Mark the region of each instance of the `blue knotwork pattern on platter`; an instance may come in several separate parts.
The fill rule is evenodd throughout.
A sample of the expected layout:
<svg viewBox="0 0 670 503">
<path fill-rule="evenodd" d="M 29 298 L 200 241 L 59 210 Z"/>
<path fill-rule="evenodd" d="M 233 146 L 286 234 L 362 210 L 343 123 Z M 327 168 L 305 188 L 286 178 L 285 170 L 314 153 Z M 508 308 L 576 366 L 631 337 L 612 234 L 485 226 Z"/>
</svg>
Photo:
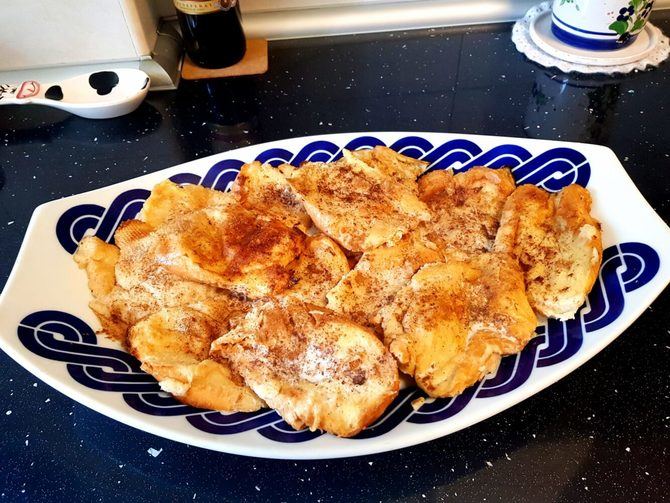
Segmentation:
<svg viewBox="0 0 670 503">
<path fill-rule="evenodd" d="M 585 305 L 574 320 L 563 322 L 552 320 L 538 328 L 536 336 L 521 353 L 504 358 L 497 372 L 453 399 L 428 400 L 416 411 L 411 402 L 425 394 L 416 388 L 404 389 L 375 423 L 359 434 L 356 438 L 370 438 L 385 434 L 403 422 L 430 423 L 447 419 L 462 411 L 472 400 L 500 396 L 520 387 L 527 382 L 535 368 L 555 365 L 570 358 L 578 352 L 586 335 L 610 324 L 623 312 L 627 294 L 649 282 L 659 270 L 660 260 L 655 250 L 644 243 L 629 242 L 609 247 L 604 252 L 600 275 Z M 96 390 L 121 393 L 127 405 L 142 413 L 158 416 L 184 416 L 193 427 L 212 434 L 225 435 L 254 430 L 266 438 L 279 442 L 304 442 L 320 436 L 319 432 L 295 431 L 274 411 L 267 409 L 252 413 L 223 413 L 198 409 L 180 403 L 167 393 L 162 392 L 154 378 L 141 371 L 138 361 L 122 350 L 100 346 L 93 329 L 76 316 L 60 311 L 39 311 L 24 317 L 17 330 L 19 339 L 28 350 L 44 358 L 65 362 L 69 375 L 80 384 Z M 478 165 L 510 168 L 518 184 L 531 183 L 555 192 L 572 183 L 587 185 L 590 177 L 590 166 L 582 154 L 571 148 L 553 148 L 534 155 L 518 145 L 504 144 L 485 151 L 471 140 L 454 139 L 436 146 L 419 136 L 406 136 L 389 145 L 395 151 L 430 162 L 428 170 L 452 168 L 456 173 Z M 91 232 L 110 243 L 116 228 L 121 222 L 136 216 L 150 192 L 144 189 L 134 189 L 120 193 L 107 208 L 92 204 L 74 206 L 63 213 L 57 224 L 56 232 L 59 242 L 70 253 L 74 253 L 84 233 Z M 341 157 L 343 147 L 352 150 L 385 144 L 373 136 L 360 136 L 341 147 L 329 141 L 313 141 L 296 153 L 280 148 L 268 149 L 257 156 L 257 160 L 275 165 L 286 162 L 295 165 L 308 161 L 328 162 Z M 229 190 L 243 162 L 231 159 L 217 162 L 202 176 L 191 173 L 174 174 L 170 179 L 179 184 L 198 184 L 219 190 Z"/>
<path fill-rule="evenodd" d="M 430 163 L 428 170 L 452 168 L 457 173 L 478 165 L 485 165 L 493 168 L 510 167 L 517 184 L 535 184 L 549 191 L 558 191 L 573 182 L 586 187 L 590 178 L 590 166 L 584 155 L 574 149 L 563 147 L 549 149 L 534 156 L 523 147 L 512 144 L 503 144 L 485 151 L 470 139 L 453 139 L 436 146 L 420 136 L 407 136 L 392 143 L 389 147 L 406 155 L 424 160 Z M 86 232 L 92 231 L 97 237 L 108 242 L 113 242 L 113 234 L 120 222 L 135 216 L 150 193 L 147 189 L 132 189 L 119 194 L 108 208 L 93 204 L 77 205 L 64 212 L 58 221 L 56 231 L 59 242 L 69 253 L 74 253 L 80 241 Z M 313 141 L 294 153 L 282 148 L 271 148 L 257 155 L 256 160 L 277 166 L 282 163 L 297 165 L 305 161 L 327 162 L 341 158 L 343 149 L 356 150 L 385 144 L 380 139 L 370 136 L 360 136 L 342 146 L 323 140 Z M 173 182 L 183 184 L 197 184 L 222 191 L 229 190 L 243 162 L 234 158 L 216 162 L 203 177 L 193 173 L 180 173 L 169 177 Z"/>
<path fill-rule="evenodd" d="M 623 312 L 627 294 L 648 283 L 659 271 L 660 261 L 657 252 L 645 243 L 628 242 L 606 248 L 599 277 L 585 305 L 574 320 L 563 322 L 553 320 L 537 328 L 537 334 L 521 353 L 504 358 L 496 373 L 453 399 L 439 399 L 425 403 L 419 410 L 414 410 L 410 402 L 425 395 L 415 387 L 403 390 L 382 416 L 355 438 L 369 438 L 385 434 L 404 421 L 412 423 L 430 423 L 447 419 L 464 409 L 471 400 L 500 396 L 522 386 L 530 377 L 534 368 L 555 365 L 570 358 L 578 352 L 586 335 L 610 324 Z M 16 331 L 23 345 L 33 353 L 44 358 L 65 362 L 70 376 L 81 385 L 101 391 L 119 392 L 130 407 L 146 414 L 158 416 L 184 416 L 191 425 L 205 432 L 222 435 L 255 430 L 266 438 L 280 442 L 302 442 L 319 436 L 320 432 L 295 431 L 275 412 L 267 409 L 252 413 L 226 414 L 198 409 L 180 403 L 160 389 L 154 378 L 142 371 L 137 360 L 122 350 L 99 346 L 94 330 L 77 316 L 60 311 L 39 311 L 24 317 Z"/>
</svg>

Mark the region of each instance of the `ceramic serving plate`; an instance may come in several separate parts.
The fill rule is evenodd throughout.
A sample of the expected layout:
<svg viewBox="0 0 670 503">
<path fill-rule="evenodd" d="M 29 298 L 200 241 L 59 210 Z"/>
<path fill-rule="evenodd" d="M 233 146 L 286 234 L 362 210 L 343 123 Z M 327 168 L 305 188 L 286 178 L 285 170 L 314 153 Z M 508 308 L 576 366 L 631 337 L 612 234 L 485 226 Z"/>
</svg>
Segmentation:
<svg viewBox="0 0 670 503">
<path fill-rule="evenodd" d="M 328 135 L 291 139 L 242 148 L 201 159 L 105 188 L 47 203 L 35 210 L 15 266 L 0 299 L 0 345 L 7 354 L 39 378 L 76 401 L 121 422 L 162 437 L 218 451 L 269 458 L 304 459 L 333 458 L 381 452 L 425 442 L 472 425 L 510 407 L 549 386 L 587 361 L 623 332 L 661 292 L 670 280 L 670 230 L 643 198 L 612 151 L 602 146 L 528 139 L 429 133 L 382 132 Z M 371 147 L 381 143 L 408 155 L 429 161 L 432 169 L 452 168 L 458 172 L 476 165 L 511 168 L 518 183 L 532 183 L 554 192 L 573 182 L 587 187 L 593 194 L 595 216 L 603 222 L 604 258 L 600 276 L 586 304 L 573 321 L 551 321 L 537 328 L 537 335 L 519 355 L 505 357 L 497 372 L 455 398 L 428 401 L 416 411 L 410 403 L 423 394 L 415 388 L 405 389 L 377 422 L 353 439 L 342 439 L 318 432 L 294 431 L 273 411 L 226 414 L 184 406 L 160 390 L 154 379 L 141 371 L 138 362 L 115 343 L 95 334 L 99 323 L 88 308 L 89 294 L 85 273 L 77 268 L 71 257 L 85 232 L 109 241 L 120 221 L 136 216 L 153 185 L 165 179 L 228 190 L 242 164 L 256 159 L 272 163 L 334 160 L 343 150 Z"/>
</svg>

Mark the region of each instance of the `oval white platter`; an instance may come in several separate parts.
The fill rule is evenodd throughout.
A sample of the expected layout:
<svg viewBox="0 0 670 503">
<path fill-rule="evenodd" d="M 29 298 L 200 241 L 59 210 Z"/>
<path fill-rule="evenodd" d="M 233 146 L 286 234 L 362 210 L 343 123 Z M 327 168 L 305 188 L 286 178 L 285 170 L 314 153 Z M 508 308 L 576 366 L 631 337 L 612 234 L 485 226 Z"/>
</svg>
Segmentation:
<svg viewBox="0 0 670 503">
<path fill-rule="evenodd" d="M 643 312 L 670 281 L 670 229 L 645 201 L 612 151 L 596 145 L 513 138 L 438 133 L 372 132 L 303 137 L 251 146 L 200 159 L 118 184 L 44 204 L 35 210 L 15 265 L 0 299 L 0 346 L 12 358 L 42 380 L 78 402 L 126 424 L 169 439 L 219 451 L 260 457 L 293 459 L 319 459 L 352 456 L 389 451 L 438 438 L 488 418 L 537 393 L 583 364 L 618 336 Z M 537 335 L 521 354 L 505 358 L 497 372 L 456 398 L 429 401 L 415 412 L 410 403 L 423 394 L 414 388 L 405 389 L 379 420 L 356 438 L 342 439 L 318 432 L 294 431 L 273 411 L 227 414 L 185 407 L 160 390 L 154 380 L 139 369 L 139 364 L 117 344 L 95 334 L 98 322 L 88 307 L 89 295 L 85 273 L 77 268 L 71 256 L 85 231 L 109 241 L 118 223 L 137 214 L 153 185 L 167 178 L 227 190 L 242 163 L 257 159 L 271 163 L 333 160 L 345 149 L 365 148 L 383 143 L 405 154 L 430 161 L 432 169 L 452 168 L 458 172 L 476 165 L 511 168 L 517 183 L 533 183 L 553 192 L 572 182 L 584 185 L 593 193 L 595 216 L 603 222 L 604 258 L 599 280 L 575 320 L 564 322 L 551 321 L 539 327 Z"/>
</svg>

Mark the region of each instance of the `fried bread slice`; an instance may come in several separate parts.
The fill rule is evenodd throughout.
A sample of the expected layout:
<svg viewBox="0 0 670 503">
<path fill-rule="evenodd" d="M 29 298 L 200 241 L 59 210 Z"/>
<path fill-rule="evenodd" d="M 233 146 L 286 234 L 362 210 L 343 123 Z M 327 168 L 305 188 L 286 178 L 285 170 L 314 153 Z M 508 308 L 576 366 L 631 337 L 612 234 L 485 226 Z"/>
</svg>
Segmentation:
<svg viewBox="0 0 670 503">
<path fill-rule="evenodd" d="M 164 391 L 171 393 L 182 402 L 195 407 L 231 412 L 235 411 L 248 412 L 260 409 L 264 404 L 232 369 L 226 362 L 215 362 L 208 357 L 211 342 L 225 324 L 223 320 L 215 320 L 194 309 L 187 307 L 170 307 L 153 313 L 136 324 L 129 329 L 128 338 L 130 351 L 142 364 L 141 368 L 155 377 Z"/>
<path fill-rule="evenodd" d="M 88 286 L 92 296 L 89 306 L 96 315 L 102 327 L 101 332 L 118 341 L 124 342 L 128 326 L 127 322 L 110 307 L 110 303 L 115 294 L 116 287 L 115 272 L 115 267 L 119 259 L 119 249 L 114 245 L 105 242 L 94 236 L 88 236 L 83 238 L 73 257 L 78 266 L 86 271 L 88 282 Z"/>
<path fill-rule="evenodd" d="M 162 278 L 156 275 L 148 277 L 144 283 L 125 289 L 117 285 L 106 299 L 106 308 L 115 320 L 123 321 L 128 327 L 163 308 L 176 307 L 188 305 L 197 310 L 223 322 L 228 316 L 241 317 L 251 307 L 249 302 L 235 297 L 225 290 L 211 287 L 194 282 L 186 281 L 172 275 L 167 275 Z M 226 306 L 225 316 L 221 313 L 222 306 Z"/>
<path fill-rule="evenodd" d="M 155 229 L 151 225 L 138 219 L 129 219 L 120 223 L 114 234 L 114 244 L 121 250 L 123 250 L 149 235 Z"/>
<path fill-rule="evenodd" d="M 554 195 L 532 185 L 523 185 L 516 189 L 506 202 L 495 244 L 495 250 L 510 254 L 518 260 L 524 272 L 528 297 L 532 306 L 538 313 L 561 320 L 572 319 L 590 291 L 598 275 L 602 259 L 602 235 L 599 222 L 591 216 L 591 197 L 589 191 L 578 185 L 570 185 Z"/>
<path fill-rule="evenodd" d="M 227 360 L 254 392 L 296 429 L 307 427 L 312 430 L 320 429 L 342 437 L 353 436 L 375 420 L 397 395 L 399 384 L 397 367 L 391 355 L 372 332 L 325 308 L 297 302 L 272 300 L 254 308 L 237 327 L 212 343 L 211 355 L 218 359 Z"/>
<path fill-rule="evenodd" d="M 392 178 L 362 162 L 352 162 L 345 157 L 333 163 L 307 162 L 297 169 L 284 168 L 290 185 L 300 194 L 305 208 L 316 227 L 350 251 L 363 251 L 385 244 L 391 244 L 400 240 L 404 234 L 430 218 L 429 210 L 410 189 L 395 182 Z"/>
<path fill-rule="evenodd" d="M 145 202 L 141 211 L 138 215 L 138 219 L 145 222 L 152 228 L 157 228 L 163 223 L 187 213 L 209 207 L 231 204 L 233 199 L 231 194 L 222 192 L 196 185 L 187 185 L 181 186 L 169 180 L 166 180 L 154 186 L 149 197 Z"/>
<path fill-rule="evenodd" d="M 81 241 L 73 257 L 78 266 L 86 271 L 88 280 L 88 286 L 94 298 L 101 298 L 110 293 L 115 285 L 115 266 L 119 259 L 119 249 L 115 246 L 104 241 L 95 236 L 86 236 Z"/>
<path fill-rule="evenodd" d="M 426 263 L 442 261 L 443 257 L 434 244 L 424 240 L 416 233 L 410 233 L 395 245 L 379 247 L 365 252 L 352 270 L 345 275 L 327 295 L 328 302 L 327 307 L 349 317 L 356 322 L 381 334 L 381 309 L 390 303 L 396 294 L 410 279 L 418 269 Z"/>
<path fill-rule="evenodd" d="M 225 311 L 241 315 L 248 310 L 248 303 L 219 288 L 183 279 L 169 272 L 158 263 L 151 254 L 150 241 L 151 228 L 146 223 L 136 220 L 130 220 L 123 223 L 115 234 L 115 241 L 119 247 L 106 243 L 95 237 L 87 237 L 83 239 L 74 257 L 79 266 L 86 270 L 93 298 L 90 305 L 100 321 L 103 333 L 125 344 L 127 328 L 162 308 L 190 304 L 213 317 L 223 319 L 219 309 L 225 305 Z"/>
<path fill-rule="evenodd" d="M 460 251 L 466 254 L 471 253 L 491 251 L 499 224 L 501 213 L 506 199 L 513 191 L 516 185 L 509 170 L 505 168 L 495 169 L 484 167 L 473 167 L 467 171 L 454 175 L 451 171 L 443 170 L 432 171 L 419 179 L 419 189 L 420 197 L 430 208 L 432 219 L 422 227 L 429 240 L 435 243 L 442 249 L 448 252 Z"/>
<path fill-rule="evenodd" d="M 136 220 L 129 220 L 120 225 L 115 234 L 115 241 L 119 246 L 119 259 L 115 268 L 117 286 L 108 300 L 111 309 L 130 325 L 163 307 L 191 305 L 197 304 L 203 306 L 201 310 L 206 312 L 210 305 L 225 305 L 227 310 L 243 313 L 247 308 L 246 302 L 233 296 L 221 288 L 186 279 L 170 271 L 156 257 L 156 244 L 155 233 L 146 223 Z"/>
<path fill-rule="evenodd" d="M 256 161 L 249 164 L 243 165 L 233 185 L 231 192 L 244 207 L 250 210 L 276 218 L 289 227 L 296 227 L 305 232 L 311 227 L 311 221 L 302 204 L 301 199 L 288 182 L 280 170 L 270 165 Z"/>
<path fill-rule="evenodd" d="M 451 397 L 459 394 L 497 368 L 502 355 L 519 352 L 534 335 L 537 319 L 526 298 L 522 272 L 514 259 L 503 253 L 482 253 L 466 259 L 451 257 L 445 262 L 424 265 L 397 294 L 393 303 L 382 311 L 385 343 L 397 360 L 401 371 L 413 376 L 419 386 L 431 397 Z"/>
<path fill-rule="evenodd" d="M 143 240 L 140 249 L 142 256 L 148 257 L 167 271 L 183 279 L 233 291 L 251 298 L 257 298 L 287 289 L 290 276 L 289 265 L 299 256 L 303 247 L 304 235 L 298 231 L 287 227 L 275 219 L 250 212 L 237 204 L 204 208 L 167 221 Z"/>
<path fill-rule="evenodd" d="M 430 163 L 403 155 L 385 146 L 376 146 L 372 149 L 349 151 L 345 149 L 343 153 L 345 158 L 352 162 L 354 158 L 363 162 L 369 166 L 380 171 L 395 181 L 408 187 L 415 192 L 418 190 L 416 183 L 417 179 L 425 170 Z"/>
<path fill-rule="evenodd" d="M 338 244 L 324 234 L 320 234 L 306 238 L 304 251 L 291 267 L 291 276 L 288 289 L 280 295 L 290 297 L 305 302 L 321 306 L 326 306 L 326 294 L 350 269 L 348 259 Z"/>
</svg>

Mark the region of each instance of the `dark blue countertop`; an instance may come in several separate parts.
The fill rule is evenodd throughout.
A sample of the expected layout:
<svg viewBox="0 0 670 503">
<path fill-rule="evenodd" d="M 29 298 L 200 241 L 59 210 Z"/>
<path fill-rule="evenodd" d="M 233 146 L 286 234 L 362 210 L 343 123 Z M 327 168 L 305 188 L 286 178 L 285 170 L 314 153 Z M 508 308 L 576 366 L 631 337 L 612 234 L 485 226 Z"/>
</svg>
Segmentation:
<svg viewBox="0 0 670 503">
<path fill-rule="evenodd" d="M 33 209 L 42 202 L 96 188 L 236 147 L 295 136 L 333 132 L 389 130 L 462 132 L 592 142 L 612 147 L 643 194 L 665 221 L 670 221 L 670 136 L 669 100 L 670 66 L 666 63 L 657 69 L 615 77 L 576 77 L 534 65 L 516 52 L 510 40 L 511 24 L 275 42 L 270 44 L 270 70 L 267 75 L 210 82 L 183 82 L 178 91 L 152 94 L 135 114 L 97 123 L 48 109 L 8 107 L 0 108 L 0 286 L 6 281 Z M 495 417 L 444 438 L 399 451 L 351 459 L 312 462 L 272 461 L 210 452 L 143 433 L 87 409 L 37 379 L 0 352 L 0 501 L 179 501 L 183 500 L 248 501 L 661 501 L 670 495 L 670 409 L 668 372 L 670 359 L 670 293 L 666 291 L 625 333 L 595 358 L 553 386 Z M 670 15 L 657 13 L 654 19 L 666 32 L 670 31 Z"/>
</svg>

